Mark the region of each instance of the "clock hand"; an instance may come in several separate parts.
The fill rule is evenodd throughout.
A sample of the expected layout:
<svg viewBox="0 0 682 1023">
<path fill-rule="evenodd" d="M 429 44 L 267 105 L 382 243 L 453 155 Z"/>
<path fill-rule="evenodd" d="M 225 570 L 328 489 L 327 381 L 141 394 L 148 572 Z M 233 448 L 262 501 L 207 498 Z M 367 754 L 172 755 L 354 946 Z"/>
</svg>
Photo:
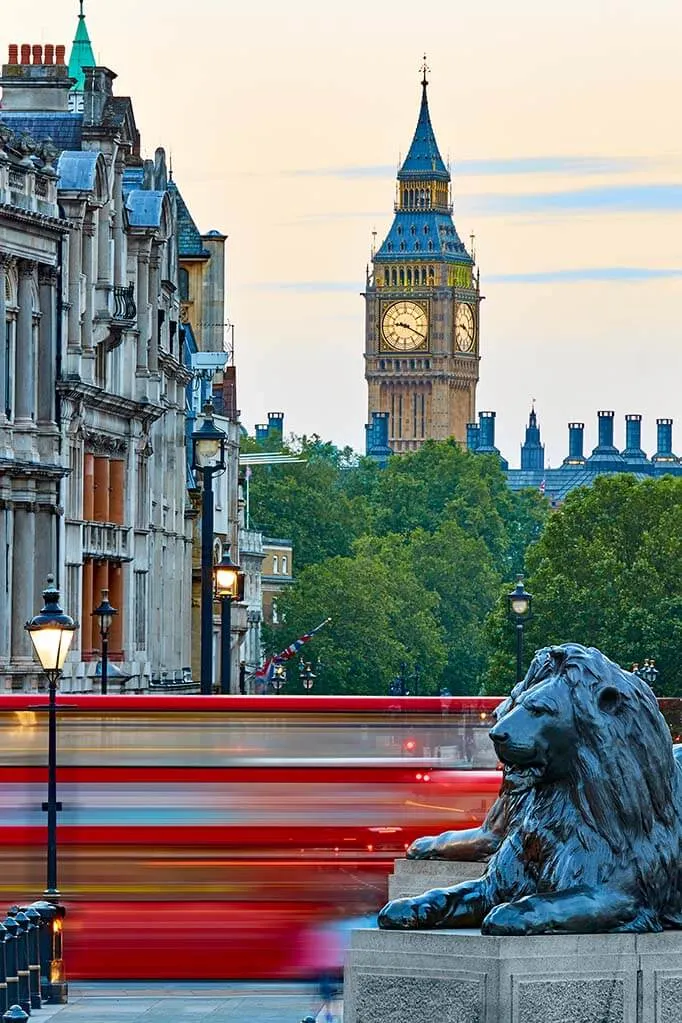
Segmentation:
<svg viewBox="0 0 682 1023">
<path fill-rule="evenodd" d="M 421 338 L 424 339 L 425 335 L 424 335 L 419 332 L 414 328 L 408 324 L 403 322 L 396 322 L 396 326 L 402 327 L 409 330 L 414 333 Z"/>
</svg>

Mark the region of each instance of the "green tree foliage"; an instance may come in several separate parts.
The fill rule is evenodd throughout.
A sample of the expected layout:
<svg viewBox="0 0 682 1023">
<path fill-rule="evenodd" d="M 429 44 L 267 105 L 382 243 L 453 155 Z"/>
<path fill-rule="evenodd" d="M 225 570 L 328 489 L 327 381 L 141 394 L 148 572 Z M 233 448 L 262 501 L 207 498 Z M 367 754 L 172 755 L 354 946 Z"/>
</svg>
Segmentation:
<svg viewBox="0 0 682 1023">
<path fill-rule="evenodd" d="M 303 570 L 292 588 L 278 600 L 278 609 L 284 622 L 271 649 L 281 649 L 328 616 L 332 619 L 305 650 L 305 657 L 320 658 L 322 665 L 316 693 L 344 693 L 386 694 L 390 680 L 399 672 L 403 662 L 411 670 L 417 662 L 427 677 L 440 677 L 446 658 L 443 630 L 437 616 L 438 596 L 423 585 L 411 570 L 405 550 L 397 546 L 390 566 L 379 556 L 366 549 L 352 557 L 333 557 Z M 296 686 L 296 666 L 289 670 L 290 681 Z"/>
<path fill-rule="evenodd" d="M 489 638 L 484 626 L 504 578 L 522 569 L 526 548 L 539 534 L 548 513 L 548 503 L 538 493 L 510 493 L 498 459 L 464 452 L 454 441 L 427 442 L 418 451 L 392 458 L 385 469 L 313 437 L 294 440 L 287 450 L 300 452 L 305 464 L 255 468 L 250 486 L 251 524 L 270 535 L 290 538 L 294 544 L 295 586 L 277 602 L 287 624 L 265 636 L 268 652 L 275 652 L 330 614 L 336 623 L 313 641 L 328 665 L 324 681 L 336 692 L 383 692 L 404 661 L 410 672 L 417 663 L 431 692 L 445 686 L 453 693 L 477 693 L 489 659 Z M 422 630 L 427 622 L 434 635 L 431 651 Z"/>
<path fill-rule="evenodd" d="M 360 479 L 355 489 L 348 489 L 345 480 L 347 472 L 359 477 L 355 469 L 351 469 L 354 459 L 350 448 L 342 451 L 317 437 L 303 438 L 279 449 L 286 453 L 299 455 L 303 461 L 299 463 L 254 467 L 249 484 L 249 506 L 250 526 L 270 536 L 290 539 L 293 544 L 295 564 L 297 573 L 309 565 L 318 563 L 329 557 L 349 555 L 354 539 L 367 531 L 371 517 L 371 510 Z"/>
<path fill-rule="evenodd" d="M 658 689 L 661 695 L 678 693 L 682 676 L 682 479 L 667 477 L 639 481 L 631 475 L 599 477 L 591 488 L 572 491 L 563 506 L 551 517 L 539 541 L 529 550 L 527 587 L 533 594 L 533 618 L 526 629 L 526 664 L 536 646 L 573 641 L 595 646 L 626 668 L 650 656 L 655 658 L 660 673 Z M 496 677 L 513 678 L 513 634 L 501 600 L 488 622 L 488 637 L 493 652 L 485 689 L 493 691 Z"/>
</svg>

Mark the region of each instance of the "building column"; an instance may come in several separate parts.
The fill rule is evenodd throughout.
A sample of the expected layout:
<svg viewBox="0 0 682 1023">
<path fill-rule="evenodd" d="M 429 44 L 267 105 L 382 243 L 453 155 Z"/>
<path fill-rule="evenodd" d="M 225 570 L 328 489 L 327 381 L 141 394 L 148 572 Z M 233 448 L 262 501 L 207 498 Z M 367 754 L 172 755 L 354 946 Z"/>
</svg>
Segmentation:
<svg viewBox="0 0 682 1023">
<path fill-rule="evenodd" d="M 24 626 L 37 612 L 33 605 L 35 588 L 34 581 L 35 535 L 35 509 L 31 503 L 20 503 L 14 506 L 14 520 L 12 554 L 12 585 L 11 589 L 12 629 L 11 651 L 13 660 L 17 658 L 31 659 L 31 643 Z"/>
<path fill-rule="evenodd" d="M 118 614 L 114 616 L 110 632 L 109 653 L 112 658 L 123 659 L 123 619 L 124 615 L 123 598 L 123 570 L 120 562 L 109 562 L 109 597 L 111 605 L 118 610 Z"/>
<path fill-rule="evenodd" d="M 85 279 L 85 297 L 82 335 L 84 352 L 93 350 L 93 294 L 94 264 L 93 260 L 95 228 L 94 217 L 94 211 L 88 211 L 84 220 L 82 236 L 82 272 Z"/>
<path fill-rule="evenodd" d="M 8 501 L 3 501 L 0 507 L 0 663 L 5 664 L 9 661 L 10 649 L 11 597 L 9 570 L 7 554 L 12 549 L 12 520 Z"/>
<path fill-rule="evenodd" d="M 72 223 L 72 227 L 69 235 L 68 284 L 68 298 L 69 302 L 68 321 L 68 347 L 80 351 L 81 347 L 80 283 L 81 267 L 81 234 L 80 225 Z"/>
<path fill-rule="evenodd" d="M 124 225 L 123 208 L 123 172 L 124 162 L 117 159 L 115 165 L 113 194 L 114 210 L 113 230 L 114 246 L 114 286 L 119 287 L 126 286 L 126 259 Z"/>
<path fill-rule="evenodd" d="M 93 560 L 89 558 L 84 561 L 82 569 L 82 609 L 81 634 L 81 656 L 84 661 L 92 658 L 92 631 L 91 627 L 93 604 Z"/>
<path fill-rule="evenodd" d="M 58 276 L 56 269 L 51 267 L 39 267 L 39 279 L 41 318 L 39 328 L 38 360 L 39 370 L 38 376 L 37 419 L 43 423 L 55 423 L 56 339 L 56 288 Z"/>
<path fill-rule="evenodd" d="M 36 264 L 22 260 L 19 264 L 18 312 L 16 342 L 16 419 L 31 422 L 35 415 L 35 359 L 33 329 L 33 275 Z"/>
<path fill-rule="evenodd" d="M 138 244 L 137 263 L 137 308 L 138 334 L 137 357 L 137 372 L 144 372 L 148 369 L 149 323 L 149 306 L 148 302 L 149 290 L 149 255 L 148 246 L 141 240 Z"/>
<path fill-rule="evenodd" d="M 94 520 L 100 522 L 110 522 L 110 463 L 108 458 L 95 456 L 94 461 Z"/>
<path fill-rule="evenodd" d="M 158 326 L 159 304 L 160 274 L 160 263 L 161 255 L 159 245 L 153 244 L 150 260 L 149 291 L 150 324 L 149 369 L 151 373 L 157 374 L 159 366 L 158 356 L 159 352 L 159 330 Z"/>
<path fill-rule="evenodd" d="M 6 422 L 6 410 L 5 391 L 8 368 L 7 363 L 6 338 L 6 281 L 7 273 L 10 263 L 10 257 L 0 253 L 0 394 L 3 398 L 0 402 L 0 423 Z"/>
<path fill-rule="evenodd" d="M 111 239 L 111 216 L 109 206 L 105 205 L 99 208 L 97 220 L 97 280 L 99 285 L 108 285 L 110 281 L 111 271 L 110 265 L 111 249 L 110 243 Z"/>
</svg>

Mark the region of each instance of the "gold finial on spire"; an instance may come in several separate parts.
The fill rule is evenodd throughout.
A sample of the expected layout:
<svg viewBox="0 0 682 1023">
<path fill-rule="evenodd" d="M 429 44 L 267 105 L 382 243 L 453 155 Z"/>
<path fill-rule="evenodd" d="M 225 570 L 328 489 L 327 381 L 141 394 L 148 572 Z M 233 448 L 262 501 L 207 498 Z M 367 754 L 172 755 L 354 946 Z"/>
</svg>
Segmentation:
<svg viewBox="0 0 682 1023">
<path fill-rule="evenodd" d="M 373 260 L 376 253 L 376 244 L 377 232 L 375 228 L 371 232 L 372 237 L 371 252 L 371 257 Z"/>
<path fill-rule="evenodd" d="M 420 69 L 423 75 L 421 84 L 424 88 L 428 85 L 427 74 L 430 70 L 427 64 L 427 56 L 425 53 L 423 56 L 423 64 Z"/>
<path fill-rule="evenodd" d="M 470 254 L 472 259 L 474 263 L 476 262 L 475 239 L 475 233 L 472 231 L 470 235 L 471 250 Z"/>
<path fill-rule="evenodd" d="M 84 0 L 79 0 L 80 11 L 79 16 L 81 19 L 84 18 L 84 9 L 83 11 Z"/>
</svg>

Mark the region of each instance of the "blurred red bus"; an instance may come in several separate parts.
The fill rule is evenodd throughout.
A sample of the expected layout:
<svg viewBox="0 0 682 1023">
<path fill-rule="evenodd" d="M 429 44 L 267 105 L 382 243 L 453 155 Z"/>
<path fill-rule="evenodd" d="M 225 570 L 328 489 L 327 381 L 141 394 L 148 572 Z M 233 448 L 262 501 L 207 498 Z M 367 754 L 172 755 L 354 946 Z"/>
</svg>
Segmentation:
<svg viewBox="0 0 682 1023">
<path fill-rule="evenodd" d="M 498 698 L 291 697 L 101 696 L 64 694 L 59 697 L 58 755 L 59 885 L 68 909 L 65 932 L 69 974 L 74 978 L 252 978 L 308 976 L 341 964 L 333 930 L 347 919 L 374 913 L 383 904 L 393 861 L 416 837 L 448 828 L 474 826 L 481 821 L 498 790 L 500 777 L 487 734 Z M 43 695 L 0 696 L 0 887 L 5 903 L 33 900 L 44 888 L 46 833 L 42 804 L 46 794 L 47 700 Z"/>
</svg>

